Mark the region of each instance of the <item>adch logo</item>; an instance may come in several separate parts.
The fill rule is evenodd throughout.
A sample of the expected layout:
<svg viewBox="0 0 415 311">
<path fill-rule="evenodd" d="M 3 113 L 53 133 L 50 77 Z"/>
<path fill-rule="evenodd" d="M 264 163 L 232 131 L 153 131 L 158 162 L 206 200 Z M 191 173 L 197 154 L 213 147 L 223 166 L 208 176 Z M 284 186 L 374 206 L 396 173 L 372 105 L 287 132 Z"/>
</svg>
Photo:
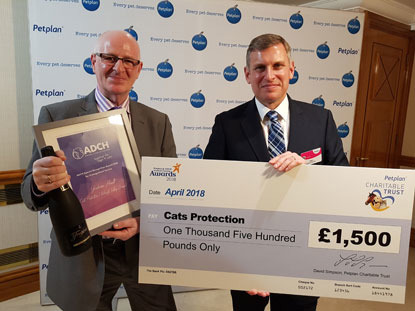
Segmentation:
<svg viewBox="0 0 415 311">
<path fill-rule="evenodd" d="M 164 18 L 168 18 L 172 16 L 174 12 L 174 8 L 173 4 L 169 1 L 167 0 L 163 0 L 165 1 L 161 1 L 158 3 L 157 10 L 160 16 L 161 16 Z"/>
<path fill-rule="evenodd" d="M 190 102 L 193 107 L 198 108 L 202 107 L 205 103 L 205 97 L 202 93 L 201 94 L 202 90 L 200 90 L 197 92 L 192 94 L 190 98 Z"/>
<path fill-rule="evenodd" d="M 136 92 L 132 89 L 131 89 L 129 93 L 129 96 L 130 100 L 134 101 L 138 101 L 138 96 Z"/>
<path fill-rule="evenodd" d="M 352 71 L 349 72 L 343 75 L 342 80 L 342 82 L 343 86 L 347 87 L 351 87 L 354 83 L 354 74 L 353 76 Z"/>
<path fill-rule="evenodd" d="M 317 48 L 316 52 L 317 56 L 321 59 L 325 59 L 329 56 L 330 52 L 330 49 L 328 45 L 327 46 L 327 41 L 322 44 L 320 44 Z"/>
<path fill-rule="evenodd" d="M 322 99 L 322 95 L 320 95 L 320 96 L 314 99 L 313 98 L 312 104 L 323 108 L 325 107 L 325 102 L 323 98 Z"/>
<path fill-rule="evenodd" d="M 234 65 L 236 64 L 234 63 L 229 66 L 226 67 L 223 72 L 224 77 L 227 81 L 231 82 L 237 79 L 238 75 L 238 71 L 236 67 Z"/>
<path fill-rule="evenodd" d="M 93 67 L 92 66 L 91 60 L 88 56 L 88 59 L 87 57 L 83 63 L 83 67 L 85 71 L 86 72 L 91 75 L 94 75 Z"/>
<path fill-rule="evenodd" d="M 198 145 L 190 149 L 189 154 L 188 152 L 188 157 L 191 159 L 202 159 L 203 157 L 203 151 L 200 147 L 200 145 Z"/>
<path fill-rule="evenodd" d="M 383 211 L 387 209 L 393 204 L 395 200 L 393 196 L 388 196 L 382 197 L 381 193 L 377 188 L 370 193 L 366 201 L 365 200 L 365 205 L 370 205 L 373 210 L 378 212 Z"/>
<path fill-rule="evenodd" d="M 303 19 L 302 15 L 299 13 L 302 11 L 298 11 L 297 13 L 291 15 L 289 20 L 290 26 L 294 29 L 300 29 L 303 25 L 304 20 Z"/>
<path fill-rule="evenodd" d="M 289 84 L 294 84 L 298 81 L 299 77 L 299 74 L 297 70 L 295 69 L 297 68 L 294 68 L 294 72 L 293 77 L 289 80 Z"/>
<path fill-rule="evenodd" d="M 168 78 L 172 75 L 173 71 L 173 68 L 171 64 L 169 63 L 169 59 L 166 59 L 165 61 L 158 64 L 157 68 L 157 72 L 160 77 L 164 78 Z"/>
<path fill-rule="evenodd" d="M 347 28 L 349 32 L 349 33 L 354 34 L 358 33 L 360 29 L 360 23 L 357 16 L 355 18 L 350 20 L 348 23 Z"/>
<path fill-rule="evenodd" d="M 350 131 L 349 126 L 348 127 L 347 122 L 346 122 L 342 124 L 337 128 L 337 131 L 340 138 L 344 138 L 348 136 Z"/>
<path fill-rule="evenodd" d="M 138 40 L 138 36 L 136 31 L 133 28 L 133 26 L 128 27 L 130 28 L 124 29 L 124 30 L 134 37 L 136 41 Z"/>
<path fill-rule="evenodd" d="M 226 13 L 226 17 L 229 23 L 234 24 L 238 23 L 241 19 L 242 15 L 240 10 L 236 7 L 239 5 L 235 5 L 235 6 L 228 9 Z"/>
<path fill-rule="evenodd" d="M 207 46 L 207 38 L 202 34 L 204 33 L 202 30 L 202 32 L 193 36 L 192 41 L 192 45 L 194 49 L 200 51 L 204 50 Z"/>
<path fill-rule="evenodd" d="M 72 155 L 74 159 L 79 160 L 83 158 L 85 156 L 96 152 L 105 150 L 110 148 L 109 145 L 108 141 L 104 141 L 106 142 L 100 142 L 96 144 L 92 144 L 83 148 L 81 147 L 75 147 L 72 152 Z"/>
<path fill-rule="evenodd" d="M 100 0 L 82 0 L 82 4 L 85 9 L 89 11 L 95 11 L 99 8 L 100 4 Z"/>
</svg>

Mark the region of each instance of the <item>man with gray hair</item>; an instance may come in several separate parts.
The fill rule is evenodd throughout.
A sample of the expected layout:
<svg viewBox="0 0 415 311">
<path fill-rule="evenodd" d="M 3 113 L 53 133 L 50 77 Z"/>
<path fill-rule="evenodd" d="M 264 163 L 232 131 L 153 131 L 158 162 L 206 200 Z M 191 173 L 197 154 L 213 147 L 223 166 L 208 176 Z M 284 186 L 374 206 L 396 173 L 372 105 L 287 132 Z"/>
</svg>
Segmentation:
<svg viewBox="0 0 415 311">
<path fill-rule="evenodd" d="M 48 295 L 62 310 L 100 310 L 104 311 L 112 310 L 112 299 L 122 283 L 127 293 L 132 310 L 146 310 L 159 311 L 176 310 L 174 300 L 170 286 L 146 284 L 138 284 L 139 218 L 137 214 L 132 217 L 113 224 L 115 231 L 106 231 L 92 238 L 92 248 L 78 256 L 66 257 L 60 252 L 53 229 L 51 235 L 52 241 L 48 267 L 47 288 Z M 39 124 L 90 114 L 102 112 L 119 107 L 125 108 L 129 117 L 136 142 L 141 156 L 153 156 L 176 157 L 176 149 L 168 116 L 142 104 L 129 99 L 129 92 L 139 75 L 143 65 L 140 59 L 140 49 L 135 39 L 124 30 L 104 32 L 97 41 L 91 60 L 98 87 L 83 99 L 71 100 L 43 106 L 39 115 Z M 22 183 L 22 196 L 27 207 L 35 212 L 48 208 L 46 193 L 68 183 L 70 179 L 64 164 L 66 157 L 62 151 L 56 151 L 56 157 L 42 158 L 34 145 L 32 157 Z"/>
<path fill-rule="evenodd" d="M 319 150 L 321 157 L 318 164 L 327 165 L 348 165 L 332 114 L 329 110 L 291 99 L 287 93 L 289 82 L 294 73 L 294 63 L 291 58 L 289 44 L 280 36 L 273 34 L 264 34 L 253 39 L 248 48 L 246 56 L 245 79 L 251 86 L 255 98 L 235 108 L 217 115 L 208 144 L 203 158 L 208 159 L 268 162 L 279 172 L 286 172 L 299 165 L 307 163 L 303 157 L 308 151 Z M 269 300 L 271 304 L 271 310 L 311 311 L 316 309 L 318 297 L 292 295 L 273 293 L 254 289 L 248 292 L 232 290 L 233 307 L 235 311 L 263 311 Z M 263 258 L 268 261 L 274 258 Z"/>
</svg>

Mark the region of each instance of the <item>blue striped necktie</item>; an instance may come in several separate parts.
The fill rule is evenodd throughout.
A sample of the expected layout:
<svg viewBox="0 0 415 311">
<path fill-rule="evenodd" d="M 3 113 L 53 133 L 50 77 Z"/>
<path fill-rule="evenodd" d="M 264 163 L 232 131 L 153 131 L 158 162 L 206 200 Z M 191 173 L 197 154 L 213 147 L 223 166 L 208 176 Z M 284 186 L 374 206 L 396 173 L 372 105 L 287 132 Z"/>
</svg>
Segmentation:
<svg viewBox="0 0 415 311">
<path fill-rule="evenodd" d="M 282 126 L 278 120 L 278 112 L 271 110 L 266 114 L 270 121 L 269 133 L 268 138 L 268 149 L 271 159 L 285 152 L 286 152 L 285 140 L 284 139 L 284 134 Z"/>
</svg>

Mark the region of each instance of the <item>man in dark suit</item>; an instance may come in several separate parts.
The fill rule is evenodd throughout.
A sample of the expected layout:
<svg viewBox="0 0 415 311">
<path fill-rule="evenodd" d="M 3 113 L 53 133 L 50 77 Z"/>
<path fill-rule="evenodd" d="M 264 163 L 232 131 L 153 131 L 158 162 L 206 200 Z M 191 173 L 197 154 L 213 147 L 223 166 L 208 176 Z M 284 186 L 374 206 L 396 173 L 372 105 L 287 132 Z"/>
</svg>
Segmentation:
<svg viewBox="0 0 415 311">
<path fill-rule="evenodd" d="M 72 257 L 64 257 L 59 249 L 53 230 L 51 235 L 52 241 L 48 270 L 47 291 L 50 298 L 63 310 L 112 310 L 111 301 L 119 287 L 123 283 L 133 310 L 167 311 L 176 309 L 170 286 L 138 284 L 139 217 L 132 217 L 113 224 L 115 231 L 106 231 L 92 238 L 93 247 L 82 254 Z M 176 157 L 176 150 L 170 122 L 166 115 L 144 105 L 130 100 L 129 91 L 139 75 L 142 67 L 139 47 L 135 39 L 125 31 L 110 31 L 101 35 L 91 56 L 91 60 L 97 81 L 97 88 L 89 94 L 86 98 L 66 101 L 42 107 L 39 117 L 39 123 L 45 123 L 109 110 L 115 107 L 125 108 L 129 116 L 135 139 L 141 156 L 155 156 Z M 25 203 L 31 210 L 38 211 L 48 207 L 46 193 L 69 182 L 70 178 L 63 164 L 66 158 L 62 151 L 56 151 L 56 157 L 41 158 L 35 145 L 32 156 L 22 184 L 22 195 Z"/>
<path fill-rule="evenodd" d="M 293 100 L 287 94 L 289 80 L 293 77 L 294 69 L 294 63 L 290 58 L 290 46 L 280 35 L 266 34 L 257 37 L 252 40 L 247 51 L 245 73 L 246 81 L 250 84 L 255 96 L 252 100 L 237 107 L 216 116 L 210 139 L 205 151 L 204 159 L 212 159 L 269 162 L 275 169 L 281 172 L 285 172 L 299 165 L 306 163 L 307 154 L 312 154 L 321 152 L 321 159 L 314 159 L 325 165 L 349 165 L 343 150 L 342 143 L 337 133 L 336 126 L 330 111 L 305 103 Z M 238 291 L 231 291 L 234 311 L 252 311 L 263 310 L 270 299 L 271 303 L 271 310 L 307 311 L 316 309 L 317 297 L 291 295 L 271 293 L 254 289 L 248 292 Z"/>
</svg>

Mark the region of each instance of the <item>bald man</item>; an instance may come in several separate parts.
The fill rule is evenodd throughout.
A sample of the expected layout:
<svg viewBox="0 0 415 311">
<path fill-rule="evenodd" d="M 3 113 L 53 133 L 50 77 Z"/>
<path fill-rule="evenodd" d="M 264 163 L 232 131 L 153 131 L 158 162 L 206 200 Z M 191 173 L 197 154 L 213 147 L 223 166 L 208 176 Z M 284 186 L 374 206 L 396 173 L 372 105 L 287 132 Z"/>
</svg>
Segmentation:
<svg viewBox="0 0 415 311">
<path fill-rule="evenodd" d="M 93 248 L 73 258 L 61 255 L 53 229 L 51 233 L 52 241 L 48 267 L 47 288 L 48 295 L 62 310 L 112 310 L 112 299 L 122 283 L 127 293 L 132 310 L 149 310 L 153 311 L 176 310 L 175 304 L 170 286 L 138 284 L 139 217 L 132 217 L 112 225 L 116 231 L 106 231 L 92 238 Z M 143 64 L 140 59 L 140 50 L 136 40 L 126 31 L 109 31 L 102 34 L 95 46 L 91 59 L 97 82 L 97 88 L 83 99 L 70 100 L 41 107 L 38 124 L 107 111 L 115 107 L 125 108 L 130 118 L 134 136 L 141 156 L 153 156 L 176 157 L 176 149 L 168 116 L 144 105 L 129 99 L 129 92 L 140 73 Z M 70 178 L 63 163 L 67 159 L 62 151 L 56 151 L 57 156 L 41 158 L 35 144 L 32 157 L 22 183 L 21 192 L 25 203 L 30 210 L 39 211 L 48 208 L 46 193 L 68 183 Z"/>
</svg>

